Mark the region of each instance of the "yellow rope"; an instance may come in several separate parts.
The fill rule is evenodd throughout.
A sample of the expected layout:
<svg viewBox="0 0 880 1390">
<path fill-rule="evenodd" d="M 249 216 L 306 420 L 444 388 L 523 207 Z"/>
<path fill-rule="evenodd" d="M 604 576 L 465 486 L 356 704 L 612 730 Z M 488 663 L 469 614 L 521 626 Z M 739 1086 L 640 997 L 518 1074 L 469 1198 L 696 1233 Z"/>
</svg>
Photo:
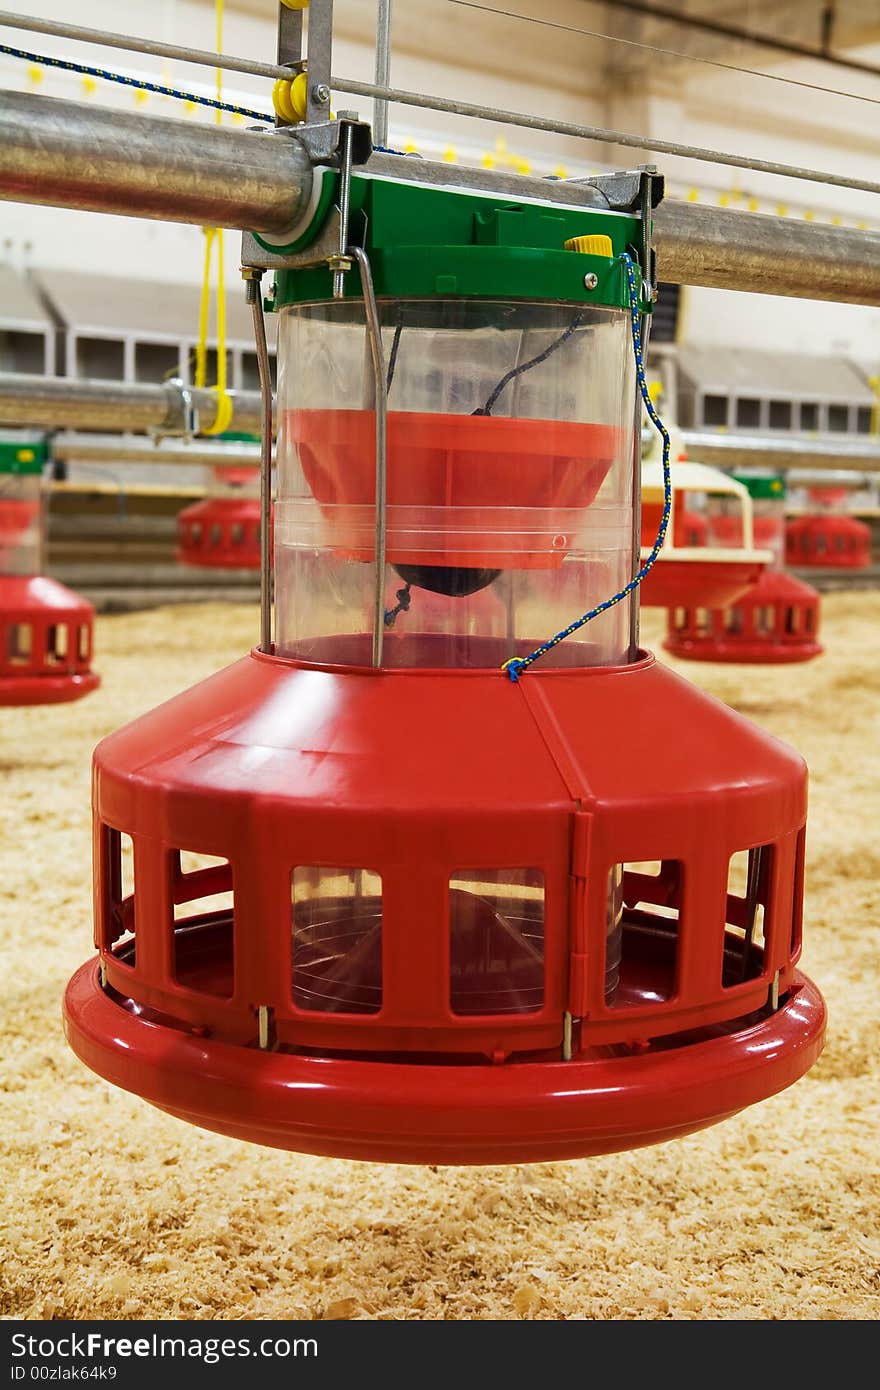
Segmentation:
<svg viewBox="0 0 880 1390">
<path fill-rule="evenodd" d="M 207 351 L 213 250 L 216 243 L 218 262 L 216 305 L 217 333 L 217 361 L 216 382 L 217 408 L 213 423 L 203 428 L 202 433 L 209 435 L 223 434 L 228 428 L 233 414 L 233 405 L 227 389 L 226 318 L 223 230 L 215 227 L 205 227 L 205 256 L 199 316 L 199 337 L 196 351 L 195 384 L 198 389 L 207 385 Z M 215 0 L 216 32 L 216 50 L 219 54 L 223 48 L 223 14 L 224 0 Z M 216 68 L 216 91 L 218 103 L 222 97 L 222 68 Z M 218 106 L 215 113 L 216 125 L 222 124 L 222 113 Z"/>
</svg>

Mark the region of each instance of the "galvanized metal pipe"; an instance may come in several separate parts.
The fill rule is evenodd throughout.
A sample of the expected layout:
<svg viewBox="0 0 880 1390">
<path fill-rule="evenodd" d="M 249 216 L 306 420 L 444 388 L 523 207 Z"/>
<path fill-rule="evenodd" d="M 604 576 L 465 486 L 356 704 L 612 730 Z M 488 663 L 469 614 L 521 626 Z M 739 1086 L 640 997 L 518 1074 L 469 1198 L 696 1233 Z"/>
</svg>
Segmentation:
<svg viewBox="0 0 880 1390">
<path fill-rule="evenodd" d="M 260 133 L 187 124 L 8 91 L 0 108 L 0 198 L 164 220 L 282 232 L 290 227 L 312 185 L 306 157 L 295 139 L 268 130 Z M 667 200 L 657 209 L 655 231 L 659 278 L 668 282 L 872 305 L 880 304 L 880 234 Z M 566 185 L 523 177 L 522 196 L 560 196 Z M 491 191 L 497 181 L 493 171 L 480 171 L 481 184 Z M 415 161 L 400 160 L 410 170 Z"/>
<path fill-rule="evenodd" d="M 0 375 L 0 424 L 55 429 L 150 431 L 180 433 L 184 424 L 182 395 L 172 382 L 158 384 L 85 381 L 13 373 Z M 229 428 L 254 433 L 259 432 L 261 416 L 259 392 L 229 392 L 234 408 Z M 212 425 L 216 415 L 217 398 L 212 390 L 190 388 L 191 398 L 203 425 Z"/>
<path fill-rule="evenodd" d="M 211 443 L 206 440 L 191 443 L 155 444 L 146 439 L 116 438 L 101 436 L 95 438 L 74 434 L 68 437 L 56 436 L 52 442 L 52 459 L 73 463 L 104 464 L 114 467 L 118 465 L 183 465 L 213 467 L 253 467 L 256 471 L 260 465 L 260 449 L 258 445 L 248 446 L 241 443 Z"/>
<path fill-rule="evenodd" d="M 707 431 L 684 430 L 681 436 L 690 457 L 704 463 L 719 467 L 768 466 L 782 469 L 857 470 L 867 473 L 880 472 L 880 441 L 841 436 L 839 440 L 829 437 L 804 439 L 782 434 L 777 437 L 729 433 L 717 434 Z"/>
<path fill-rule="evenodd" d="M 311 190 L 312 170 L 300 143 L 269 128 L 259 132 L 196 124 L 100 108 L 44 96 L 6 91 L 0 104 L 0 198 L 166 221 L 281 233 L 293 225 Z"/>
<path fill-rule="evenodd" d="M 655 213 L 655 245 L 660 281 L 840 302 L 880 305 L 880 231 L 860 231 L 761 214 L 669 201 L 660 204 Z"/>
</svg>

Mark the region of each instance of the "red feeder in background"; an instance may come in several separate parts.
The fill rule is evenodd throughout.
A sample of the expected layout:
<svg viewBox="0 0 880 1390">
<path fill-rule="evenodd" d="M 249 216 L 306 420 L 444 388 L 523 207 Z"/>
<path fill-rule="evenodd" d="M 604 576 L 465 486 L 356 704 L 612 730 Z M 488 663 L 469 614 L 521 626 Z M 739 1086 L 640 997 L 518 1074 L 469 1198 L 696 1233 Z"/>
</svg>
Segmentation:
<svg viewBox="0 0 880 1390">
<path fill-rule="evenodd" d="M 7 438 L 0 442 L 0 705 L 31 705 L 66 702 L 79 698 L 97 687 L 101 678 L 91 670 L 94 611 L 92 605 L 56 581 L 40 574 L 44 528 L 44 500 L 43 477 L 47 454 L 46 442 Z"/>
<path fill-rule="evenodd" d="M 179 563 L 202 568 L 233 569 L 259 569 L 261 549 L 259 485 L 259 466 L 218 464 L 211 468 L 211 486 L 209 495 L 181 510 L 177 517 L 178 538 L 177 559 Z M 254 442 L 254 435 L 227 432 L 222 438 L 227 441 Z"/>
<path fill-rule="evenodd" d="M 685 606 L 670 608 L 664 649 L 682 659 L 748 664 L 781 664 L 807 661 L 823 653 L 818 638 L 820 618 L 820 595 L 814 588 L 784 572 L 786 486 L 780 474 L 756 472 L 735 474 L 735 481 L 748 490 L 755 541 L 772 553 L 773 563 L 750 589 L 727 607 Z M 709 502 L 709 531 L 711 543 L 721 547 L 742 545 L 748 511 L 730 505 L 730 498 L 715 496 Z"/>
<path fill-rule="evenodd" d="M 803 568 L 863 568 L 871 565 L 871 532 L 869 526 L 847 512 L 848 489 L 833 487 L 810 487 L 807 496 L 815 509 L 812 513 L 789 520 L 785 529 L 785 555 L 788 565 Z"/>
<path fill-rule="evenodd" d="M 627 248 L 640 247 L 659 182 L 647 172 L 609 209 L 616 181 L 561 187 L 554 204 L 405 182 L 412 163 L 401 158 L 399 179 L 351 177 L 351 198 L 369 238 L 331 298 L 331 271 L 293 262 L 277 279 L 279 378 L 273 644 L 264 587 L 263 647 L 102 741 L 93 763 L 97 954 L 70 981 L 65 1000 L 66 1037 L 81 1059 L 106 1078 L 187 1121 L 246 1140 L 307 1152 L 398 1162 L 491 1163 L 576 1157 L 644 1145 L 697 1129 L 785 1088 L 811 1066 L 822 1046 L 825 1006 L 799 969 L 807 779 L 802 758 L 640 651 L 631 595 L 543 653 L 514 680 L 501 668 L 624 587 L 634 571 L 635 362 L 631 332 Z"/>
<path fill-rule="evenodd" d="M 769 560 L 769 554 L 753 547 L 750 518 L 735 547 L 712 545 L 705 508 L 707 497 L 718 493 L 733 494 L 741 511 L 744 490 L 721 471 L 686 459 L 682 452 L 672 466 L 672 507 L 666 539 L 658 559 L 641 585 L 640 594 L 643 607 L 717 608 L 736 600 L 759 578 Z M 663 511 L 664 491 L 661 465 L 656 458 L 646 461 L 642 470 L 641 556 L 644 562 L 655 540 Z"/>
</svg>

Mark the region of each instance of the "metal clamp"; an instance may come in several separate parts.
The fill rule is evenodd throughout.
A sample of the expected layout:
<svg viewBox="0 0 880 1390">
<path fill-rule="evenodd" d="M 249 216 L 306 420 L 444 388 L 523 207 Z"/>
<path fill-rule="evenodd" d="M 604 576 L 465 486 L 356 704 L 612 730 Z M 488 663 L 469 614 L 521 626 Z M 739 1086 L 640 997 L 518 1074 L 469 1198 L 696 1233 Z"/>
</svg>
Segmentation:
<svg viewBox="0 0 880 1390">
<path fill-rule="evenodd" d="M 166 437 L 182 438 L 185 442 L 189 442 L 200 433 L 200 414 L 194 403 L 192 391 L 179 377 L 167 379 L 163 386 L 171 389 L 173 393 L 166 418 L 161 425 L 151 427 L 148 432 L 156 444 Z M 176 413 L 179 423 L 174 422 Z"/>
</svg>

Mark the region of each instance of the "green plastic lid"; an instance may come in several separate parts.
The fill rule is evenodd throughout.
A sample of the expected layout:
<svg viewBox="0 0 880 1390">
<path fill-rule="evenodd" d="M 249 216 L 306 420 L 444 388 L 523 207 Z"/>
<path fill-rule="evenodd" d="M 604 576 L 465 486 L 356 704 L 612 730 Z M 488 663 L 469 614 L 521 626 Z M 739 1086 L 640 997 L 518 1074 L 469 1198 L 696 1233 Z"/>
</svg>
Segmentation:
<svg viewBox="0 0 880 1390">
<path fill-rule="evenodd" d="M 351 218 L 368 254 L 377 297 L 408 299 L 467 296 L 493 300 L 522 299 L 571 303 L 628 309 L 629 293 L 621 253 L 627 250 L 636 261 L 642 256 L 642 224 L 638 215 L 424 184 L 355 173 L 351 181 Z M 316 265 L 278 271 L 275 306 L 330 300 L 332 279 L 328 266 Z M 344 277 L 345 298 L 361 298 L 363 293 L 356 265 Z"/>
<path fill-rule="evenodd" d="M 48 446 L 46 441 L 0 440 L 0 473 L 22 475 L 34 475 L 42 473 L 48 456 Z"/>
<path fill-rule="evenodd" d="M 784 500 L 787 493 L 787 487 L 785 479 L 782 474 L 771 472 L 753 472 L 743 471 L 732 474 L 734 480 L 744 485 L 753 499 L 758 500 Z"/>
</svg>

